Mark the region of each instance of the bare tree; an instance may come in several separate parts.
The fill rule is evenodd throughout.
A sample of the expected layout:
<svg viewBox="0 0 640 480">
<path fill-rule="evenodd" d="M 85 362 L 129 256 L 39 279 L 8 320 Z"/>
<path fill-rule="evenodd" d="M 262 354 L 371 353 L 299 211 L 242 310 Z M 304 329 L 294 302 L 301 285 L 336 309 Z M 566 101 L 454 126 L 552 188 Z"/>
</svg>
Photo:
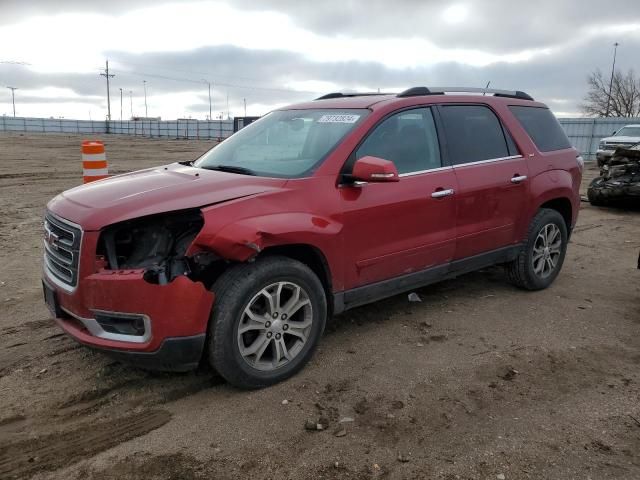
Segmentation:
<svg viewBox="0 0 640 480">
<path fill-rule="evenodd" d="M 636 76 L 633 70 L 630 70 L 625 74 L 619 71 L 615 71 L 611 85 L 611 97 L 609 97 L 610 78 L 606 78 L 603 74 L 601 70 L 597 69 L 587 77 L 587 81 L 589 86 L 589 90 L 581 107 L 584 113 L 590 116 L 603 117 L 607 116 L 607 111 L 610 111 L 608 116 L 619 117 L 635 117 L 640 116 L 640 78 Z"/>
</svg>

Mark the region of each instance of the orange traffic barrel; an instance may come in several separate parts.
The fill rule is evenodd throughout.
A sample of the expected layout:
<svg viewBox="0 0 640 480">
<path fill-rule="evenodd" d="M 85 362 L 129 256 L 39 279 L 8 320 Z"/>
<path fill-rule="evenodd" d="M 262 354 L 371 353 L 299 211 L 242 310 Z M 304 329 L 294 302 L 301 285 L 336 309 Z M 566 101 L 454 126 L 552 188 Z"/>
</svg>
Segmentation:
<svg viewBox="0 0 640 480">
<path fill-rule="evenodd" d="M 82 151 L 83 173 L 83 183 L 87 183 L 109 177 L 108 176 L 108 168 L 104 145 L 101 141 L 83 141 L 81 151 Z"/>
</svg>

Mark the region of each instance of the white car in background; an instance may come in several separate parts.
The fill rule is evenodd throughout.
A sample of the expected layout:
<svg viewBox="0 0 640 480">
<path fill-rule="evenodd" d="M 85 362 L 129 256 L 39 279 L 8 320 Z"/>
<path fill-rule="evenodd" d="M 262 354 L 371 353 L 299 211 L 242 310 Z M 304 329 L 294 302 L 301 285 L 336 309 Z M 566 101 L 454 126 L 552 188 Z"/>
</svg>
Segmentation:
<svg viewBox="0 0 640 480">
<path fill-rule="evenodd" d="M 606 164 L 618 147 L 628 148 L 636 144 L 640 143 L 640 124 L 631 124 L 623 127 L 617 131 L 610 137 L 603 138 L 600 142 L 596 154 L 597 161 L 599 168 Z"/>
</svg>

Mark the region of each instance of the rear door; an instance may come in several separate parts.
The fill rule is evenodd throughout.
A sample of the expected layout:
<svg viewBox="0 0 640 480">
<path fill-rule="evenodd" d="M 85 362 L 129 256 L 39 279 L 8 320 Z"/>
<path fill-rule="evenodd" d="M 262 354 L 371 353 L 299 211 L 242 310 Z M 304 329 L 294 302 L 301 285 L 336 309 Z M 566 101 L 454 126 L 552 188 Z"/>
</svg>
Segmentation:
<svg viewBox="0 0 640 480">
<path fill-rule="evenodd" d="M 433 114 L 431 108 L 417 108 L 399 112 L 390 116 L 377 125 L 358 148 L 346 166 L 345 174 L 356 159 L 369 155 L 393 161 L 400 175 L 400 182 L 343 185 L 340 189 L 344 215 L 344 245 L 348 288 L 369 284 L 433 267 L 447 264 L 451 261 L 455 247 L 455 206 L 453 194 L 457 188 L 455 175 L 451 167 L 443 166 Z"/>
<path fill-rule="evenodd" d="M 528 170 L 526 161 L 519 153 L 512 139 L 492 109 L 485 105 L 475 104 L 471 105 L 440 105 L 439 109 L 447 141 L 448 155 L 457 179 L 458 189 L 455 195 L 457 238 L 454 259 L 462 259 L 510 245 L 518 242 L 518 223 L 525 211 L 528 186 Z"/>
</svg>

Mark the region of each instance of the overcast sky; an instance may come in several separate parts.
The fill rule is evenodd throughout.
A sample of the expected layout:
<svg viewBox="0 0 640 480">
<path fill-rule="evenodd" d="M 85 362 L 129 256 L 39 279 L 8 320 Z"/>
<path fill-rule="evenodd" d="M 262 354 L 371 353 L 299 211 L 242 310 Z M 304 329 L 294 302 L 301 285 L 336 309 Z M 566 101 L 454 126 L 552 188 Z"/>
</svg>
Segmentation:
<svg viewBox="0 0 640 480">
<path fill-rule="evenodd" d="M 16 115 L 25 116 L 105 119 L 107 107 L 105 78 L 99 75 L 106 59 L 110 59 L 112 119 L 120 119 L 120 88 L 123 93 L 123 117 L 145 114 L 143 84 L 146 79 L 148 115 L 166 118 L 203 118 L 210 113 L 206 80 L 212 83 L 214 117 L 229 110 L 231 115 L 243 115 L 245 98 L 248 115 L 261 115 L 273 108 L 311 98 L 332 91 L 398 91 L 416 85 L 484 86 L 490 80 L 492 87 L 523 90 L 549 105 L 560 116 L 579 115 L 588 73 L 598 68 L 610 73 L 614 41 L 619 41 L 617 68 L 640 70 L 640 0 L 525 0 L 465 0 L 450 2 L 431 0 L 271 0 L 199 1 L 165 2 L 161 0 L 0 0 L 0 114 L 12 115 L 11 92 L 6 86 L 16 86 Z"/>
</svg>

